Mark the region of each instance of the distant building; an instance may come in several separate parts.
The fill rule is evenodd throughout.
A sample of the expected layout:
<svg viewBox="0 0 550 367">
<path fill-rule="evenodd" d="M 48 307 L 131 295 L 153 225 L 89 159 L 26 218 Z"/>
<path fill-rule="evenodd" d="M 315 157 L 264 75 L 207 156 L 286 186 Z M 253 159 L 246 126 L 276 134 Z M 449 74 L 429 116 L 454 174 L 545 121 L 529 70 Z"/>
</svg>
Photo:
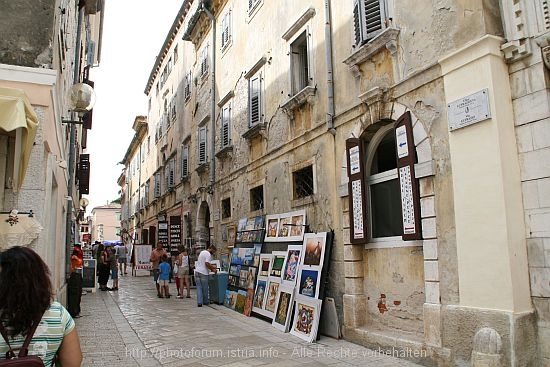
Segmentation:
<svg viewBox="0 0 550 367">
<path fill-rule="evenodd" d="M 100 242 L 107 241 L 117 241 L 121 240 L 120 226 L 121 214 L 121 206 L 118 204 L 109 204 L 93 208 L 91 212 L 91 242 L 100 241 Z"/>
</svg>

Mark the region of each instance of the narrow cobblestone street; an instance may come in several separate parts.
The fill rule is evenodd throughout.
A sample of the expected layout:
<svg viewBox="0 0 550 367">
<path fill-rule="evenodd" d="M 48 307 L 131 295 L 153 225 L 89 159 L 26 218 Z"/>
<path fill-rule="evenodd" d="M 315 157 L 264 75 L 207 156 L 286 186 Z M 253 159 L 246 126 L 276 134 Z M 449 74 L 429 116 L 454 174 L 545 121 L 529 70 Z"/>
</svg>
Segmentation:
<svg viewBox="0 0 550 367">
<path fill-rule="evenodd" d="M 195 290 L 192 290 L 191 299 L 157 299 L 152 277 L 132 277 L 128 275 L 120 278 L 120 288 L 118 292 L 101 292 L 89 293 L 82 297 L 82 318 L 75 319 L 84 356 L 83 366 L 229 366 L 233 367 L 260 366 L 296 366 L 300 365 L 325 366 L 419 366 L 408 361 L 391 357 L 346 341 L 323 336 L 315 344 L 309 344 L 290 334 L 280 332 L 264 321 L 254 317 L 246 317 L 221 305 L 212 305 L 200 308 L 196 307 Z M 172 296 L 176 293 L 175 284 L 171 284 Z"/>
</svg>

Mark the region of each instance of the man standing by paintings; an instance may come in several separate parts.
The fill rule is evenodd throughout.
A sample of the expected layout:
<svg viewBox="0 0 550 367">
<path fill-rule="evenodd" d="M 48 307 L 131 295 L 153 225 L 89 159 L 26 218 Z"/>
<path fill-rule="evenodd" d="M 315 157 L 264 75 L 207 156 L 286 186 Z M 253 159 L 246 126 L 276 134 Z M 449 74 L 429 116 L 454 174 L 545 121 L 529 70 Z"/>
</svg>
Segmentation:
<svg viewBox="0 0 550 367">
<path fill-rule="evenodd" d="M 159 265 L 161 261 L 163 255 L 168 256 L 167 252 L 163 249 L 162 243 L 158 242 L 155 249 L 151 253 L 150 260 L 152 264 L 152 267 L 155 285 L 157 290 L 157 295 L 159 298 L 163 298 L 160 291 L 160 286 L 158 282 L 159 274 L 160 274 L 159 269 Z"/>
<path fill-rule="evenodd" d="M 205 250 L 201 251 L 198 257 L 197 264 L 195 270 L 195 277 L 197 292 L 197 303 L 198 307 L 202 307 L 203 304 L 208 306 L 209 302 L 208 281 L 209 275 L 209 271 L 215 272 L 216 274 L 217 270 L 216 266 L 210 263 L 212 260 L 212 256 L 217 252 L 216 246 L 211 245 Z"/>
</svg>

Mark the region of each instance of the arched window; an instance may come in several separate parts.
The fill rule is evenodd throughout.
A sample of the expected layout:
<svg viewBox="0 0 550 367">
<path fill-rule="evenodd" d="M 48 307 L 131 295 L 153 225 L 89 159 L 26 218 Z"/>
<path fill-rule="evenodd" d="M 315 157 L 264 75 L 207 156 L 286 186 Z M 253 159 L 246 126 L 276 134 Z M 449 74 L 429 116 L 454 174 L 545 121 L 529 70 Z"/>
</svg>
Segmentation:
<svg viewBox="0 0 550 367">
<path fill-rule="evenodd" d="M 394 128 L 394 124 L 390 123 L 378 129 L 368 141 L 364 141 L 366 154 L 364 162 L 366 162 L 365 173 L 365 179 L 367 190 L 367 204 L 370 220 L 370 237 L 373 239 L 385 237 L 392 237 L 401 236 L 403 232 L 400 188 L 397 167 L 397 155 Z"/>
</svg>

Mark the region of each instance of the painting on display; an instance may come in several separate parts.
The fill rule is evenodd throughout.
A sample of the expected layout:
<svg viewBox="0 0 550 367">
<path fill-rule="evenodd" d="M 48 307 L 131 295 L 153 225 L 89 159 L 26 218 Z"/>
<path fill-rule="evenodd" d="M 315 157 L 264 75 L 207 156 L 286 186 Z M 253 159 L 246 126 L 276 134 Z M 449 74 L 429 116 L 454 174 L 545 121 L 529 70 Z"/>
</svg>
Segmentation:
<svg viewBox="0 0 550 367">
<path fill-rule="evenodd" d="M 295 286 L 297 280 L 299 267 L 300 262 L 302 253 L 303 245 L 289 245 L 286 253 L 285 260 L 283 265 L 282 278 L 282 284 L 291 286 Z"/>
<path fill-rule="evenodd" d="M 253 304 L 253 311 L 260 311 L 264 309 L 264 304 L 266 292 L 267 282 L 266 280 L 258 280 L 256 287 Z"/>
<path fill-rule="evenodd" d="M 278 236 L 279 219 L 277 215 L 273 216 L 266 216 L 267 229 L 266 236 L 266 242 L 269 241 L 276 239 Z"/>
<path fill-rule="evenodd" d="M 279 288 L 280 284 L 278 281 L 270 280 L 268 283 L 267 293 L 266 298 L 265 305 L 264 309 L 270 313 L 273 314 L 275 311 L 275 306 L 277 298 Z"/>
<path fill-rule="evenodd" d="M 234 276 L 238 276 L 240 275 L 240 271 L 241 265 L 233 264 L 231 264 L 229 270 L 229 274 Z"/>
<path fill-rule="evenodd" d="M 259 277 L 268 277 L 270 274 L 272 259 L 272 254 L 262 254 L 260 255 L 259 266 Z"/>
<path fill-rule="evenodd" d="M 302 299 L 297 296 L 292 325 L 290 333 L 310 343 L 314 341 L 316 337 L 320 315 L 321 305 L 321 300 L 315 299 Z"/>
<path fill-rule="evenodd" d="M 301 269 L 300 274 L 298 286 L 298 294 L 309 297 L 313 298 L 317 298 L 319 294 L 319 282 L 320 270 L 306 269 Z"/>
<path fill-rule="evenodd" d="M 322 267 L 323 265 L 326 244 L 327 232 L 321 232 L 319 233 L 308 233 L 304 235 L 303 246 L 303 259 L 302 264 L 307 267 L 308 266 L 313 266 Z"/>
<path fill-rule="evenodd" d="M 243 313 L 246 316 L 250 316 L 252 310 L 252 306 L 254 295 L 254 291 L 253 289 L 249 289 L 246 291 L 246 295 Z"/>
<path fill-rule="evenodd" d="M 236 301 L 235 306 L 235 311 L 236 311 L 242 314 L 244 313 L 245 302 L 246 298 L 246 291 L 239 290 L 237 293 Z"/>
<path fill-rule="evenodd" d="M 291 317 L 290 313 L 291 313 L 294 296 L 294 286 L 290 287 L 281 285 L 279 291 L 276 302 L 275 309 L 275 313 L 274 317 L 272 321 L 272 325 L 276 328 L 284 332 L 288 332 Z"/>
<path fill-rule="evenodd" d="M 254 246 L 254 262 L 253 266 L 257 267 L 259 266 L 260 256 L 262 248 L 263 243 L 255 243 Z"/>
<path fill-rule="evenodd" d="M 273 277 L 281 278 L 282 270 L 286 257 L 286 252 L 279 251 L 276 251 L 272 252 L 273 257 L 272 260 L 271 269 L 269 275 Z"/>
<path fill-rule="evenodd" d="M 293 212 L 266 216 L 267 228 L 267 233 L 265 238 L 265 242 L 277 242 L 298 241 L 302 242 L 306 227 L 306 214 L 305 210 L 302 210 Z"/>
</svg>

